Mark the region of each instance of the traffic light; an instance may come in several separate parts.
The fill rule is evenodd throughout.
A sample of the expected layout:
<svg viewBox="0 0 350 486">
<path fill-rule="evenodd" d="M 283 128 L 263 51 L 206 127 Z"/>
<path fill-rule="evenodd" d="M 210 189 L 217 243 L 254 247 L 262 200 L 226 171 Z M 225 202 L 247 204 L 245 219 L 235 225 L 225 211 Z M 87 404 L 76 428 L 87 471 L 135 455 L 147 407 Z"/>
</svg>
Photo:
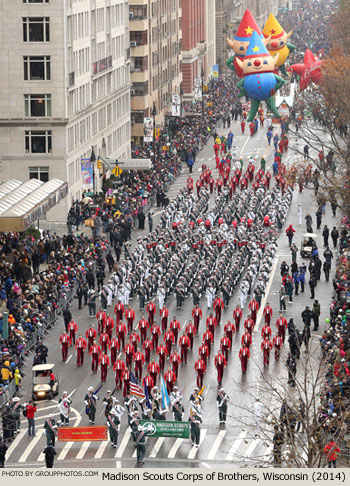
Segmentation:
<svg viewBox="0 0 350 486">
<path fill-rule="evenodd" d="M 97 159 L 97 169 L 102 170 L 102 163 L 100 159 Z"/>
</svg>

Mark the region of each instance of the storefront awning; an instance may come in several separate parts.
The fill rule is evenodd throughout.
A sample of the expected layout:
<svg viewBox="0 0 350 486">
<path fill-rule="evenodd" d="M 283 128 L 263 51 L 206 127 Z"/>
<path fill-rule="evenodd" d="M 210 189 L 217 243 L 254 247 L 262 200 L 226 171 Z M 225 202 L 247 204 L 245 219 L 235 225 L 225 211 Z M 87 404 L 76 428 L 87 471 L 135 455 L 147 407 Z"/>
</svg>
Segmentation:
<svg viewBox="0 0 350 486">
<path fill-rule="evenodd" d="M 68 184 L 58 179 L 53 179 L 45 183 L 36 179 L 32 179 L 26 182 L 21 182 L 14 179 L 6 182 L 0 185 L 0 232 L 20 231 L 24 231 L 63 199 L 68 194 Z"/>
</svg>

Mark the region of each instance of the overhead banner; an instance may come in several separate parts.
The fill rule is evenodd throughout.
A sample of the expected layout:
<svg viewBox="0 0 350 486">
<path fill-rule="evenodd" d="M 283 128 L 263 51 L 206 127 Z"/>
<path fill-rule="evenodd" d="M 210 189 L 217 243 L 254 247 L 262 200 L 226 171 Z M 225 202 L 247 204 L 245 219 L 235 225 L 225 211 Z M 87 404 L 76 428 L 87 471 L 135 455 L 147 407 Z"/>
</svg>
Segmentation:
<svg viewBox="0 0 350 486">
<path fill-rule="evenodd" d="M 83 427 L 57 427 L 58 437 L 58 441 L 67 442 L 97 441 L 108 441 L 107 426 L 87 426 Z"/>
<path fill-rule="evenodd" d="M 180 117 L 181 115 L 181 103 L 180 96 L 177 94 L 173 94 L 172 97 L 172 116 L 176 116 Z"/>
<path fill-rule="evenodd" d="M 213 79 L 219 79 L 219 66 L 217 63 L 216 65 L 212 65 L 212 75 Z"/>
<path fill-rule="evenodd" d="M 153 141 L 154 129 L 153 122 L 153 118 L 149 117 L 145 117 L 144 120 L 144 142 L 151 142 Z"/>
<path fill-rule="evenodd" d="M 81 168 L 82 186 L 83 190 L 89 189 L 93 189 L 93 167 L 92 162 L 88 159 L 82 159 L 81 162 Z"/>
<path fill-rule="evenodd" d="M 140 420 L 141 425 L 145 428 L 147 432 L 147 436 L 156 437 L 166 437 L 189 438 L 190 436 L 190 426 L 189 422 L 165 421 L 144 420 Z"/>
</svg>

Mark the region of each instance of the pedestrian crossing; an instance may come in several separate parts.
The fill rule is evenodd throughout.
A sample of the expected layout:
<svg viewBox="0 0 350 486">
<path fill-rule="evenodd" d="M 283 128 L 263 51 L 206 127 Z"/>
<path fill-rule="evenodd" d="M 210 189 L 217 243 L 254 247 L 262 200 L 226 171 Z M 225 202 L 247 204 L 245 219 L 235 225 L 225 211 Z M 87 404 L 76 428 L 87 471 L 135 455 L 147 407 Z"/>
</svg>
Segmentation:
<svg viewBox="0 0 350 486">
<path fill-rule="evenodd" d="M 265 444 L 260 438 L 250 437 L 251 433 L 245 430 L 234 432 L 232 428 L 218 430 L 214 427 L 201 427 L 200 442 L 199 447 L 192 446 L 191 439 L 173 438 L 148 438 L 146 446 L 146 459 L 154 460 L 158 459 L 198 461 L 215 461 L 235 463 L 238 467 L 242 463 L 246 464 L 258 457 L 271 461 L 271 455 L 272 449 L 270 444 Z M 130 430 L 126 429 L 119 434 L 118 445 L 117 449 L 111 447 L 110 441 L 96 442 L 87 441 L 83 442 L 73 442 L 61 443 L 56 441 L 57 461 L 84 461 L 108 459 L 115 459 L 119 460 L 136 458 L 136 451 L 131 438 Z M 7 466 L 34 464 L 39 465 L 45 461 L 43 451 L 46 446 L 45 430 L 37 430 L 35 438 L 28 437 L 26 430 L 22 430 L 16 437 L 13 443 L 9 446 L 6 459 Z"/>
</svg>

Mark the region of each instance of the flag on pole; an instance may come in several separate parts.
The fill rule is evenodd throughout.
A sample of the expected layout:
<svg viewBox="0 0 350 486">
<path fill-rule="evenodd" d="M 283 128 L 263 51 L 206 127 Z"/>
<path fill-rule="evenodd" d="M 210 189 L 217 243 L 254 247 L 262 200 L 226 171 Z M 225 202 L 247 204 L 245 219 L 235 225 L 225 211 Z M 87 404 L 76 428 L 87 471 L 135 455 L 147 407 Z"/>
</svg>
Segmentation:
<svg viewBox="0 0 350 486">
<path fill-rule="evenodd" d="M 148 390 L 146 385 L 144 382 L 144 392 L 146 399 L 146 404 L 148 408 L 152 409 L 152 407 L 150 402 Z"/>
<path fill-rule="evenodd" d="M 170 402 L 170 400 L 165 383 L 162 375 L 161 377 L 161 394 L 162 406 L 163 410 L 167 409 Z"/>
<path fill-rule="evenodd" d="M 133 373 L 130 373 L 130 394 L 141 398 L 145 398 L 145 395 L 142 389 L 138 384 L 136 379 Z"/>
</svg>

